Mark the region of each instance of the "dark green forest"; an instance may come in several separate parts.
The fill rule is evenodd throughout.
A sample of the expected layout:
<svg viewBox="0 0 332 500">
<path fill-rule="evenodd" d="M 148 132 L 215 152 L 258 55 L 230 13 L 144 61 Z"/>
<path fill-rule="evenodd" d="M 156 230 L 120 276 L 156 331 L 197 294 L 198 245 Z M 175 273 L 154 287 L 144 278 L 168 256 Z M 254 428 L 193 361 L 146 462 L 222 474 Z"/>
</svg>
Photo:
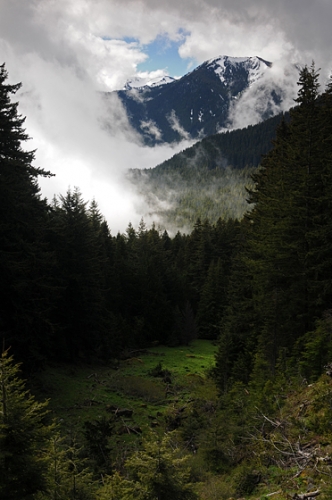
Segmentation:
<svg viewBox="0 0 332 500">
<path fill-rule="evenodd" d="M 253 185 L 251 176 L 255 169 L 248 167 L 241 169 L 235 169 L 231 167 L 218 167 L 210 170 L 198 161 L 198 163 L 188 162 L 179 168 L 175 166 L 170 169 L 162 170 L 156 169 L 146 170 L 132 170 L 128 176 L 133 185 L 136 192 L 143 198 L 148 209 L 148 215 L 158 222 L 158 227 L 166 229 L 172 235 L 179 231 L 186 233 L 191 233 L 197 220 L 206 221 L 213 225 L 217 224 L 219 219 L 226 220 L 240 220 L 248 209 L 246 188 Z"/>
<path fill-rule="evenodd" d="M 0 329 L 2 352 L 0 368 L 0 498 L 5 500 L 42 499 L 188 499 L 269 498 L 280 499 L 330 498 L 332 490 L 331 364 L 332 230 L 332 82 L 321 93 L 314 65 L 300 70 L 298 98 L 287 119 L 280 119 L 271 150 L 262 157 L 260 166 L 253 171 L 246 190 L 247 210 L 237 218 L 224 213 L 214 220 L 196 219 L 191 232 L 172 234 L 153 225 L 147 228 L 143 219 L 137 229 L 129 223 L 125 233 L 113 235 L 95 201 L 86 202 L 77 188 L 53 199 L 52 204 L 41 197 L 37 179 L 53 173 L 33 166 L 34 152 L 25 150 L 27 137 L 17 103 L 13 99 L 21 84 L 8 85 L 5 65 L 0 66 Z M 77 365 L 98 363 L 112 366 L 122 354 L 162 344 L 172 347 L 189 344 L 197 338 L 217 343 L 215 365 L 207 374 L 219 393 L 215 400 L 193 399 L 186 419 L 175 419 L 173 427 L 159 436 L 159 440 L 139 436 L 135 450 L 119 464 L 104 460 L 109 449 L 101 446 L 97 460 L 84 440 L 70 443 L 47 414 L 47 402 L 40 402 L 26 389 L 21 377 L 35 380 L 51 364 Z M 100 421 L 87 427 L 84 439 L 107 439 L 110 423 Z M 160 364 L 157 376 L 166 376 Z M 173 431 L 177 433 L 177 447 L 172 440 Z"/>
<path fill-rule="evenodd" d="M 277 128 L 282 120 L 289 121 L 289 113 L 287 112 L 275 116 L 255 125 L 251 125 L 245 128 L 228 131 L 221 133 L 208 136 L 199 141 L 192 146 L 177 154 L 162 163 L 153 169 L 154 172 L 172 170 L 176 169 L 179 170 L 191 163 L 200 164 L 209 170 L 219 167 L 225 167 L 229 166 L 238 169 L 243 169 L 246 167 L 256 167 L 260 164 L 262 155 L 267 154 L 272 148 L 272 142 L 275 138 Z"/>
</svg>

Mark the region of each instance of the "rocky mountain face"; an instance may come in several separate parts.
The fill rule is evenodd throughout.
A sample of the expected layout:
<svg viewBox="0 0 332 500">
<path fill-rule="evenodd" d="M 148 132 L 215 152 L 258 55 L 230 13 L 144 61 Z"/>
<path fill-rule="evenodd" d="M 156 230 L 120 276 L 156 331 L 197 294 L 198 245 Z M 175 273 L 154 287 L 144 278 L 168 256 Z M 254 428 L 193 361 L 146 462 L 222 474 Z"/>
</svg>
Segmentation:
<svg viewBox="0 0 332 500">
<path fill-rule="evenodd" d="M 116 92 L 127 112 L 131 125 L 142 137 L 145 144 L 152 146 L 159 143 L 168 142 L 177 142 L 183 139 L 197 139 L 214 134 L 230 125 L 230 116 L 234 106 L 238 106 L 249 91 L 254 89 L 253 98 L 259 111 L 259 118 L 264 120 L 280 111 L 279 105 L 282 101 L 282 91 L 276 84 L 266 88 L 264 77 L 270 72 L 272 64 L 258 57 L 248 57 L 244 58 L 221 56 L 205 62 L 191 72 L 176 80 L 169 78 L 159 82 L 153 82 L 140 86 L 140 81 L 128 82 L 124 89 Z"/>
</svg>

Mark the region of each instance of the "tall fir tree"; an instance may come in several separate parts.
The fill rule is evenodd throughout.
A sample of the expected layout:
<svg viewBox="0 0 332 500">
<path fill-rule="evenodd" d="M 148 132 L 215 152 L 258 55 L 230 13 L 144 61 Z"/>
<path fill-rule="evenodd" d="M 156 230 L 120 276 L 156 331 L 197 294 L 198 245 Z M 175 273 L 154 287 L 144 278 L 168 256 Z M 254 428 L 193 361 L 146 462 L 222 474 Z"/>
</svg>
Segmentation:
<svg viewBox="0 0 332 500">
<path fill-rule="evenodd" d="M 254 204 L 254 208 L 247 216 L 250 223 L 247 251 L 247 267 L 253 272 L 253 306 L 256 310 L 259 319 L 258 330 L 260 348 L 263 350 L 262 355 L 268 362 L 272 375 L 281 349 L 286 349 L 289 355 L 298 340 L 313 326 L 315 316 L 314 303 L 309 280 L 311 270 L 308 261 L 310 248 L 308 236 L 311 230 L 313 216 L 319 204 L 315 196 L 317 192 L 316 180 L 320 167 L 319 149 L 320 129 L 318 98 L 318 75 L 313 64 L 310 68 L 306 67 L 300 72 L 297 106 L 290 112 L 290 122 L 288 126 L 284 121 L 279 128 L 273 150 L 262 160 L 262 167 L 254 177 L 256 185 L 255 190 L 251 192 L 249 201 Z"/>
<path fill-rule="evenodd" d="M 326 259 L 331 248 L 329 235 L 330 205 L 330 157 L 324 144 L 329 145 L 330 127 L 329 95 L 319 96 L 318 73 L 313 64 L 310 68 L 304 67 L 300 73 L 297 105 L 290 112 L 290 123 L 283 121 L 278 129 L 273 149 L 262 160 L 261 167 L 253 176 L 256 188 L 249 190 L 249 202 L 254 207 L 246 215 L 246 241 L 237 259 L 238 265 L 234 267 L 230 291 L 234 288 L 236 295 L 231 301 L 223 322 L 217 359 L 216 374 L 221 387 L 228 387 L 227 380 L 245 380 L 246 367 L 263 377 L 273 377 L 281 354 L 295 361 L 307 332 L 313 329 L 316 321 L 329 305 L 329 284 L 322 276 L 331 274 L 330 259 Z M 318 283 L 326 285 L 320 291 Z M 241 358 L 245 361 L 239 371 Z M 258 364 L 265 372 L 257 369 Z M 237 275 L 236 268 L 241 271 Z"/>
<path fill-rule="evenodd" d="M 4 63 L 0 68 L 0 278 L 0 291 L 2 299 L 0 306 L 0 340 L 7 346 L 11 346 L 17 357 L 33 363 L 41 360 L 50 350 L 50 339 L 53 329 L 50 319 L 49 311 L 52 306 L 52 288 L 50 278 L 50 271 L 53 265 L 52 256 L 47 247 L 44 236 L 48 207 L 46 201 L 41 199 L 37 180 L 39 176 L 51 176 L 49 172 L 32 166 L 35 155 L 34 151 L 25 151 L 23 145 L 29 138 L 23 127 L 25 119 L 18 114 L 18 103 L 11 100 L 20 88 L 21 84 L 10 85 L 6 83 L 8 76 Z"/>
</svg>

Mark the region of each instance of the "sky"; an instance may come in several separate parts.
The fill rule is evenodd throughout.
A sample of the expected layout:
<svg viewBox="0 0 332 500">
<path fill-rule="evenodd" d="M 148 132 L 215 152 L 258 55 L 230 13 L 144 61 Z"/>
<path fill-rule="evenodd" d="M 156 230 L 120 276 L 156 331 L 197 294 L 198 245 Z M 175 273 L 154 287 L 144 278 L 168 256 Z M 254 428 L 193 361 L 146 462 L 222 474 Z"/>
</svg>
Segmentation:
<svg viewBox="0 0 332 500">
<path fill-rule="evenodd" d="M 258 56 L 273 63 L 273 76 L 284 82 L 286 73 L 293 64 L 310 64 L 314 60 L 317 68 L 321 68 L 321 79 L 324 84 L 332 68 L 332 4 L 331 0 L 163 0 L 29 0 L 0 0 L 0 63 L 4 62 L 9 73 L 9 83 L 22 82 L 23 86 L 17 95 L 20 113 L 26 117 L 26 130 L 31 138 L 25 149 L 37 149 L 35 164 L 56 174 L 52 179 L 40 179 L 42 194 L 51 200 L 54 194 L 65 194 L 68 188 L 78 187 L 86 201 L 95 198 L 108 222 L 112 233 L 123 232 L 130 222 L 136 227 L 147 209 L 124 179 L 129 168 L 152 168 L 191 144 L 187 141 L 176 146 L 162 145 L 152 148 L 145 147 L 131 128 L 123 108 L 114 94 L 105 108 L 101 92 L 121 89 L 126 81 L 138 76 L 151 78 L 166 75 L 180 77 L 206 60 L 222 55 L 237 57 Z M 250 106 L 245 112 L 250 114 Z"/>
</svg>

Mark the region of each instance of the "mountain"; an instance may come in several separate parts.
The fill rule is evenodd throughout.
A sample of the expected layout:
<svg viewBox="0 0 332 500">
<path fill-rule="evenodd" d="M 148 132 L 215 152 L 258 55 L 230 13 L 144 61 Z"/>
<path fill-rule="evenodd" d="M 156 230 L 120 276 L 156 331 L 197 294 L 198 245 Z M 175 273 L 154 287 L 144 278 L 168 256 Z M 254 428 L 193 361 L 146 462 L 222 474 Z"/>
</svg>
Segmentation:
<svg viewBox="0 0 332 500">
<path fill-rule="evenodd" d="M 263 155 L 267 154 L 272 148 L 272 142 L 276 135 L 276 130 L 282 119 L 289 121 L 289 112 L 276 115 L 255 125 L 251 125 L 245 128 L 228 131 L 206 137 L 160 164 L 150 170 L 159 171 L 163 171 L 180 170 L 183 166 L 200 167 L 209 170 L 220 168 L 231 167 L 235 169 L 242 169 L 246 167 L 257 167 L 260 163 Z"/>
<path fill-rule="evenodd" d="M 270 76 L 272 64 L 258 57 L 236 57 L 220 56 L 205 62 L 189 73 L 177 80 L 172 79 L 161 82 L 141 82 L 136 80 L 128 83 L 123 90 L 116 91 L 126 110 L 130 121 L 134 129 L 139 132 L 147 146 L 165 142 L 170 143 L 179 141 L 183 139 L 197 139 L 214 134 L 229 125 L 230 113 L 234 106 L 238 106 L 246 92 L 250 89 L 257 89 L 253 98 L 258 102 L 259 118 L 263 120 L 279 112 L 282 99 L 282 90 L 275 84 L 266 89 L 264 82 L 264 75 Z"/>
</svg>

